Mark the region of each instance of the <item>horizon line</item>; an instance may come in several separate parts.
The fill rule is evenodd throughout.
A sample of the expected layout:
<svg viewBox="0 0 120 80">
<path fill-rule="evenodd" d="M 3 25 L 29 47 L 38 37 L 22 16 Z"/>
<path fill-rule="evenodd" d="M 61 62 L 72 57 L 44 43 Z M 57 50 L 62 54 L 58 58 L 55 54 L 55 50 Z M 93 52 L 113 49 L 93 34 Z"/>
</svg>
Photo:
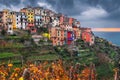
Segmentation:
<svg viewBox="0 0 120 80">
<path fill-rule="evenodd" d="M 92 28 L 92 31 L 95 32 L 120 32 L 120 28 Z"/>
</svg>

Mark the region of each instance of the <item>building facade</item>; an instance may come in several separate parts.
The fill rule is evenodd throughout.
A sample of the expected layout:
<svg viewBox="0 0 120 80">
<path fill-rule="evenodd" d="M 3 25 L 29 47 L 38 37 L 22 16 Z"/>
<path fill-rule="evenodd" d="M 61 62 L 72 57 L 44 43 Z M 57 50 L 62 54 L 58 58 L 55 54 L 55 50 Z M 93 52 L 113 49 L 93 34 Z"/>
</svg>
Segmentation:
<svg viewBox="0 0 120 80">
<path fill-rule="evenodd" d="M 18 28 L 19 29 L 29 30 L 32 33 L 36 33 L 37 29 L 41 27 L 47 28 L 50 31 L 46 34 L 49 34 L 49 38 L 52 42 L 53 46 L 60 45 L 60 46 L 66 44 L 70 45 L 74 43 L 77 39 L 81 39 L 90 44 L 90 45 L 94 44 L 94 35 L 91 30 L 90 28 L 81 28 L 80 23 L 81 22 L 77 21 L 78 20 L 64 15 L 60 13 L 56 13 L 48 9 L 45 9 L 41 7 L 27 7 L 22 9 L 18 12 L 12 11 L 10 11 L 6 9 L 0 12 L 0 26 L 4 26 L 8 28 L 8 33 L 13 33 L 14 29 Z"/>
<path fill-rule="evenodd" d="M 94 43 L 94 39 L 95 41 L 94 35 L 91 30 L 91 28 L 81 28 L 82 33 L 81 34 L 81 39 L 85 42 L 89 43 L 89 45 L 95 44 Z"/>
<path fill-rule="evenodd" d="M 0 27 L 4 26 L 3 25 L 3 13 L 4 12 L 0 11 Z"/>
</svg>

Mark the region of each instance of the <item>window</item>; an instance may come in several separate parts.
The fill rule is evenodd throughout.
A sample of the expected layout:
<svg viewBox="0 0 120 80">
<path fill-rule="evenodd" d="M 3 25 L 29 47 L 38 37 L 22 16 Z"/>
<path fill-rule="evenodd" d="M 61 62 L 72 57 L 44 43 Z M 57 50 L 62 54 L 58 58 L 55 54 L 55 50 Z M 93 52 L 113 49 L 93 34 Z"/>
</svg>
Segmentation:
<svg viewBox="0 0 120 80">
<path fill-rule="evenodd" d="M 60 45 L 60 42 L 58 42 L 58 45 Z"/>
<path fill-rule="evenodd" d="M 58 32 L 58 37 L 59 35 L 59 30 Z"/>
<path fill-rule="evenodd" d="M 64 32 L 64 36 L 66 36 L 66 32 Z"/>
</svg>

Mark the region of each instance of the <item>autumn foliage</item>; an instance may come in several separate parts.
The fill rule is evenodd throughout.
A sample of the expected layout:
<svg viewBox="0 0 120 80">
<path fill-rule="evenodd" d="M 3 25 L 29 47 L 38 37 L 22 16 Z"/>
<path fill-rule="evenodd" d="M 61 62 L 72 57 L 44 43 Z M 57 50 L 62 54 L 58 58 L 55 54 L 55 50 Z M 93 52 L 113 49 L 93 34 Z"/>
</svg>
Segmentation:
<svg viewBox="0 0 120 80">
<path fill-rule="evenodd" d="M 50 63 L 46 62 L 41 63 L 37 65 L 31 63 L 27 64 L 24 66 L 20 68 L 16 68 L 12 67 L 15 65 L 11 64 L 1 64 L 0 67 L 0 80 L 96 80 L 96 75 L 94 67 L 92 66 L 89 67 L 85 66 L 84 69 L 80 70 L 78 69 L 80 69 L 80 65 L 78 64 L 74 65 L 74 66 L 72 65 L 67 68 L 65 66 L 61 60 L 53 62 Z"/>
</svg>

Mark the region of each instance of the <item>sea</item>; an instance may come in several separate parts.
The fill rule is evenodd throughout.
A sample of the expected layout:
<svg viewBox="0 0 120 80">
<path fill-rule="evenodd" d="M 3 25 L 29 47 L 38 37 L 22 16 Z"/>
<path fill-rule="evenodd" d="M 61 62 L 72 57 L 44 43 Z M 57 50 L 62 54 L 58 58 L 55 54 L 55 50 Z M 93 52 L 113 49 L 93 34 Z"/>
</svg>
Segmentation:
<svg viewBox="0 0 120 80">
<path fill-rule="evenodd" d="M 95 36 L 97 36 L 105 39 L 110 42 L 112 42 L 112 44 L 113 44 L 120 47 L 120 32 L 93 32 Z"/>
</svg>

